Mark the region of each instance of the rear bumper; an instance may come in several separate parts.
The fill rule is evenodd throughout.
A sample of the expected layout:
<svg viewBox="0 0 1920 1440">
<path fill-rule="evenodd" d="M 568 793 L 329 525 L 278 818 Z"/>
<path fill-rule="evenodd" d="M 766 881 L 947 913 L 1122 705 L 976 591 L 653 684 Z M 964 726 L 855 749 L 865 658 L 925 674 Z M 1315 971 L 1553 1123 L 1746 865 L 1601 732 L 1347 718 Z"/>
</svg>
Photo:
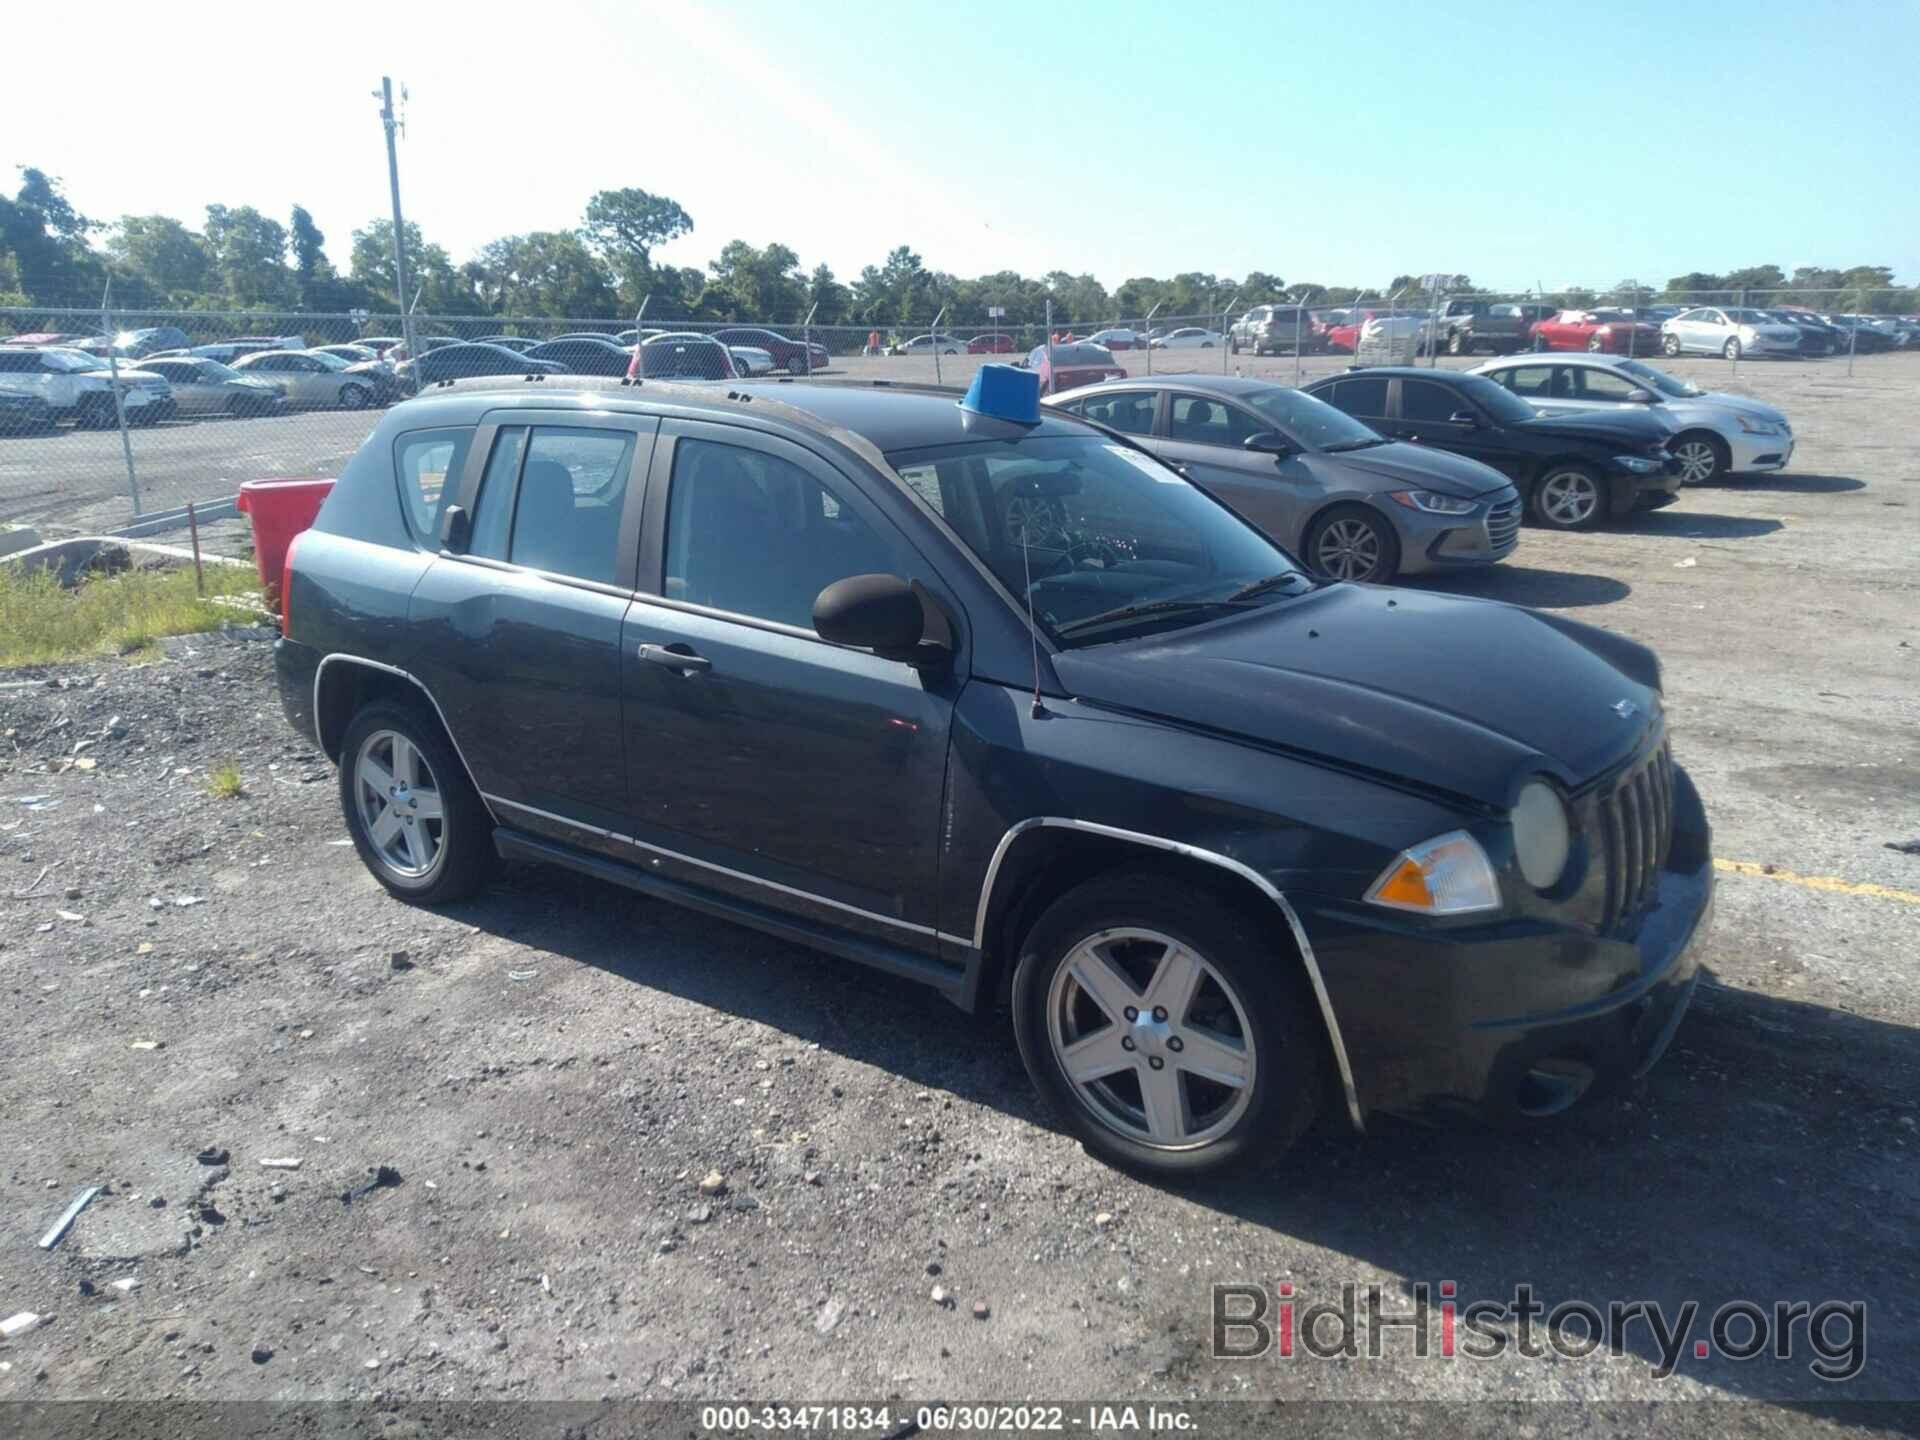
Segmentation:
<svg viewBox="0 0 1920 1440">
<path fill-rule="evenodd" d="M 314 708 L 315 692 L 314 682 L 320 656 L 313 647 L 283 637 L 273 644 L 277 685 L 283 712 L 291 725 L 298 733 L 317 746 L 319 742 Z"/>
<path fill-rule="evenodd" d="M 1676 1031 L 1697 982 L 1700 949 L 1712 920 L 1714 881 L 1704 814 L 1691 784 L 1677 784 L 1674 851 L 1635 933 L 1622 939 L 1598 934 L 1588 927 L 1521 918 L 1449 930 L 1405 922 L 1370 907 L 1291 896 L 1319 960 L 1349 1056 L 1363 1109 L 1522 1123 L 1560 1112 L 1580 1100 L 1616 1089 L 1657 1063 Z"/>
</svg>

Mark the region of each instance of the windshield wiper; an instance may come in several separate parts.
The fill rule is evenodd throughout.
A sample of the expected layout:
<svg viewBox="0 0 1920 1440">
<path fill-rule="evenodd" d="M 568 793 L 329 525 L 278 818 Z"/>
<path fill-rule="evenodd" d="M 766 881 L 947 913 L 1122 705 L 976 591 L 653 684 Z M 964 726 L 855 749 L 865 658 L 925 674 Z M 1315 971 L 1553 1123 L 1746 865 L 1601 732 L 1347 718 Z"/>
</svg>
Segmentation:
<svg viewBox="0 0 1920 1440">
<path fill-rule="evenodd" d="M 1222 602 L 1231 604 L 1245 602 L 1283 583 L 1296 580 L 1305 581 L 1311 584 L 1311 577 L 1300 571 L 1289 571 L 1273 574 L 1251 582 L 1230 593 Z"/>
<path fill-rule="evenodd" d="M 1058 627 L 1056 633 L 1063 637 L 1103 625 L 1152 615 L 1167 614 L 1199 609 L 1227 608 L 1240 603 L 1230 596 L 1226 599 L 1171 599 L 1128 605 L 1095 614 Z"/>
<path fill-rule="evenodd" d="M 1336 443 L 1320 447 L 1323 453 L 1343 452 L 1385 444 L 1392 442 L 1383 437 L 1370 437 L 1372 438 Z"/>
</svg>

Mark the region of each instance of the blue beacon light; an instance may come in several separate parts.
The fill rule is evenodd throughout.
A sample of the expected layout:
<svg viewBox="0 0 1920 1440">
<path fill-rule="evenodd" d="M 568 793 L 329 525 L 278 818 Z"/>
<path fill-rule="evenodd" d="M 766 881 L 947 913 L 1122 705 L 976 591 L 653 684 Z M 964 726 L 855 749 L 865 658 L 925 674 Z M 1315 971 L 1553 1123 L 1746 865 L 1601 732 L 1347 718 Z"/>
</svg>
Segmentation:
<svg viewBox="0 0 1920 1440">
<path fill-rule="evenodd" d="M 1040 377 L 1032 371 L 996 363 L 984 365 L 976 372 L 964 397 L 958 403 L 963 413 L 963 428 L 968 432 L 1017 439 L 1040 422 Z"/>
</svg>

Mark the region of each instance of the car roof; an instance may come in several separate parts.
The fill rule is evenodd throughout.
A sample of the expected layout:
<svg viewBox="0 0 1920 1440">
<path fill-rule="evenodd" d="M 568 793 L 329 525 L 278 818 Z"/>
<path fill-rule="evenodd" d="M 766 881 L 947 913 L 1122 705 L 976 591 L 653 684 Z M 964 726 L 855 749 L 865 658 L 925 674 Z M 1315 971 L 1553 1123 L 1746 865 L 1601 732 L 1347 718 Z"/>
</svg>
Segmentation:
<svg viewBox="0 0 1920 1440">
<path fill-rule="evenodd" d="M 1347 369 L 1314 381 L 1304 388 L 1310 389 L 1339 379 L 1359 376 L 1387 378 L 1412 378 L 1445 381 L 1458 380 L 1473 372 L 1415 366 L 1352 366 Z M 1561 356 L 1554 355 L 1556 362 Z"/>
<path fill-rule="evenodd" d="M 404 404 L 411 426 L 471 422 L 502 403 L 552 406 L 570 399 L 595 409 L 650 413 L 660 405 L 751 415 L 756 401 L 776 402 L 765 409 L 769 418 L 811 422 L 814 426 L 850 432 L 881 451 L 928 448 L 974 441 L 982 437 L 967 430 L 958 403 L 965 391 L 955 387 L 906 385 L 885 381 L 795 381 L 787 378 L 746 381 L 628 381 L 616 378 L 569 375 L 530 382 L 519 376 L 471 378 L 438 387 Z M 1041 421 L 1027 433 L 1040 436 L 1086 435 L 1085 422 L 1043 408 Z"/>
<path fill-rule="evenodd" d="M 1143 388 L 1161 389 L 1185 389 L 1232 397 L 1285 387 L 1272 380 L 1242 376 L 1175 372 L 1177 373 L 1133 376 L 1126 380 L 1113 380 L 1064 392 L 1053 399 L 1057 400 L 1095 391 L 1135 390 Z"/>
</svg>

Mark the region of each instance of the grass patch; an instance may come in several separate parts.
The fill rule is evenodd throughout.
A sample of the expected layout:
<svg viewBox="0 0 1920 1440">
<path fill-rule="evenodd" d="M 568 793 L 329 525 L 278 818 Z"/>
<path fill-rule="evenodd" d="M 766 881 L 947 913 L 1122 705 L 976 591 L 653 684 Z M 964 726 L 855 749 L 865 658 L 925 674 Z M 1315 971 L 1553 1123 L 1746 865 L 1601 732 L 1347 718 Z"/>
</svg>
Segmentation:
<svg viewBox="0 0 1920 1440">
<path fill-rule="evenodd" d="M 223 761 L 211 768 L 207 774 L 206 786 L 208 793 L 216 799 L 233 799 L 241 797 L 245 792 L 243 777 L 233 761 Z"/>
<path fill-rule="evenodd" d="M 217 564 L 206 568 L 207 599 L 197 596 L 192 568 L 156 569 L 91 575 L 74 589 L 64 589 L 46 572 L 22 576 L 0 565 L 0 667 L 54 663 L 103 654 L 129 655 L 150 652 L 160 637 L 214 631 L 223 623 L 246 619 L 245 611 L 211 601 L 214 595 L 261 597 L 257 579 L 250 571 Z"/>
</svg>

